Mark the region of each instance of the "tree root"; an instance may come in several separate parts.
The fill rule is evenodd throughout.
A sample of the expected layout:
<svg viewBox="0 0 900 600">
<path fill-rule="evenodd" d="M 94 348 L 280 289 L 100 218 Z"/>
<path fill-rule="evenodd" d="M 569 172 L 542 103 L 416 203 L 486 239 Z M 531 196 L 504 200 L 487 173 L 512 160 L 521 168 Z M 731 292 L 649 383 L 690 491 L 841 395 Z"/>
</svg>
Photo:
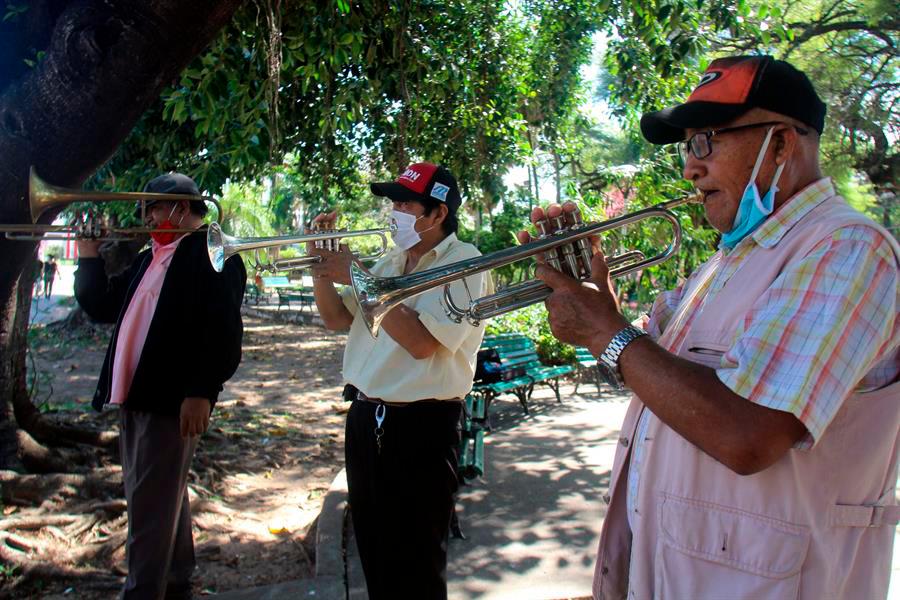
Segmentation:
<svg viewBox="0 0 900 600">
<path fill-rule="evenodd" d="M 23 505 L 38 505 L 52 497 L 83 497 L 120 498 L 123 494 L 120 468 L 115 467 L 110 468 L 97 469 L 87 474 L 76 474 L 54 473 L 39 475 L 24 475 L 11 471 L 0 470 L 0 501 L 6 504 Z"/>
</svg>

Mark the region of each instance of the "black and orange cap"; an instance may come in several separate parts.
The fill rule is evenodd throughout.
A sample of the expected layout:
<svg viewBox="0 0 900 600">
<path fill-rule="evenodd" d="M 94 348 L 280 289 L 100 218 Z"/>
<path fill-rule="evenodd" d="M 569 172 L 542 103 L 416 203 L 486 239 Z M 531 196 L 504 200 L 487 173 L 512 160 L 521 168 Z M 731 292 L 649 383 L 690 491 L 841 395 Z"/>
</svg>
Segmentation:
<svg viewBox="0 0 900 600">
<path fill-rule="evenodd" d="M 684 129 L 712 127 L 727 123 L 753 108 L 769 110 L 801 121 L 821 134 L 824 128 L 826 108 L 806 75 L 785 61 L 776 60 L 770 56 L 740 56 L 714 60 L 709 66 L 686 102 L 679 105 L 643 115 L 641 119 L 641 132 L 650 143 L 663 144 L 678 142 L 685 138 Z"/>
</svg>

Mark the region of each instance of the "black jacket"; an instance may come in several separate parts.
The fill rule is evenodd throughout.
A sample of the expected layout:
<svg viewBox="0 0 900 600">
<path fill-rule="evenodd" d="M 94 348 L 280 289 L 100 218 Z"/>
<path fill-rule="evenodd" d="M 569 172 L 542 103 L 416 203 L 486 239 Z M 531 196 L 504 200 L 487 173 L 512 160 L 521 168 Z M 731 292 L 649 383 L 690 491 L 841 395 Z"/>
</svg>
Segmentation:
<svg viewBox="0 0 900 600">
<path fill-rule="evenodd" d="M 124 407 L 131 410 L 178 416 L 184 397 L 206 397 L 214 405 L 224 384 L 234 373 L 240 361 L 243 330 L 240 309 L 246 282 L 246 271 L 240 257 L 229 258 L 222 274 L 213 271 L 206 249 L 206 227 L 181 239 L 167 270 L 158 301 Z M 115 349 L 120 325 L 132 297 L 153 257 L 149 249 L 140 253 L 132 265 L 119 276 L 107 279 L 102 258 L 81 258 L 75 273 L 75 296 L 80 305 L 95 321 L 116 323 L 105 358 L 92 404 L 98 411 L 109 402 Z"/>
</svg>

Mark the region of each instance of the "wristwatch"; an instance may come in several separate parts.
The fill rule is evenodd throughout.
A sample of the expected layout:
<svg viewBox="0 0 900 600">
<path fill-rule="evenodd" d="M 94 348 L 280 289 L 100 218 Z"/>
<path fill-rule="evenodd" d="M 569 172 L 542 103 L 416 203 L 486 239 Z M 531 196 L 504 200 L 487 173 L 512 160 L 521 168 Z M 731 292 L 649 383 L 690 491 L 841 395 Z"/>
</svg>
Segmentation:
<svg viewBox="0 0 900 600">
<path fill-rule="evenodd" d="M 624 328 L 614 336 L 604 351 L 598 358 L 597 366 L 601 374 L 608 384 L 614 388 L 620 390 L 625 388 L 624 383 L 619 366 L 619 359 L 622 352 L 629 343 L 642 336 L 647 335 L 646 332 L 634 326 L 630 325 Z"/>
</svg>

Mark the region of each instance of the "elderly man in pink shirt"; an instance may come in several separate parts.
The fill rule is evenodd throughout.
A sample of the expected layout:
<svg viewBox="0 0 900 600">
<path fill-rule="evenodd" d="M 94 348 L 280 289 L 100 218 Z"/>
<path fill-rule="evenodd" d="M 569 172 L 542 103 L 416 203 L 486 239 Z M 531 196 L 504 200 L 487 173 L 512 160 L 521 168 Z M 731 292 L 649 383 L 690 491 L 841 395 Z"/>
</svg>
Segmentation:
<svg viewBox="0 0 900 600">
<path fill-rule="evenodd" d="M 552 330 L 559 339 L 591 348 L 615 383 L 628 385 L 634 393 L 617 447 L 594 578 L 594 598 L 748 599 L 880 599 L 887 595 L 894 530 L 900 514 L 895 498 L 900 422 L 900 247 L 888 232 L 847 205 L 820 171 L 818 155 L 826 108 L 806 76 L 788 63 L 763 56 L 742 56 L 713 61 L 686 103 L 642 117 L 643 136 L 657 144 L 680 142 L 685 175 L 703 195 L 707 220 L 723 234 L 720 249 L 676 290 L 659 294 L 645 330 L 632 326 L 620 314 L 602 253 L 594 256 L 592 286 L 584 285 L 544 265 L 537 275 L 555 290 L 547 301 Z M 547 210 L 553 217 L 572 207 L 551 206 Z M 537 222 L 546 213 L 538 208 L 531 217 Z"/>
<path fill-rule="evenodd" d="M 199 437 L 207 428 L 212 409 L 223 386 L 237 368 L 241 354 L 242 325 L 240 308 L 247 276 L 239 257 L 228 260 L 222 273 L 215 273 L 208 259 L 203 217 L 207 209 L 202 202 L 184 200 L 147 202 L 147 221 L 154 229 L 150 249 L 142 252 L 123 274 L 108 278 L 96 242 L 80 242 L 78 270 L 75 275 L 75 294 L 80 305 L 95 320 L 116 323 L 92 405 L 99 411 L 107 404 L 118 407 L 120 416 L 120 447 L 129 523 L 127 546 L 128 575 L 121 597 L 127 600 L 191 599 L 192 595 L 190 578 L 195 565 L 186 479 Z M 159 176 L 146 185 L 145 192 L 200 194 L 190 177 L 176 173 Z M 177 232 L 184 228 L 196 233 Z"/>
</svg>

